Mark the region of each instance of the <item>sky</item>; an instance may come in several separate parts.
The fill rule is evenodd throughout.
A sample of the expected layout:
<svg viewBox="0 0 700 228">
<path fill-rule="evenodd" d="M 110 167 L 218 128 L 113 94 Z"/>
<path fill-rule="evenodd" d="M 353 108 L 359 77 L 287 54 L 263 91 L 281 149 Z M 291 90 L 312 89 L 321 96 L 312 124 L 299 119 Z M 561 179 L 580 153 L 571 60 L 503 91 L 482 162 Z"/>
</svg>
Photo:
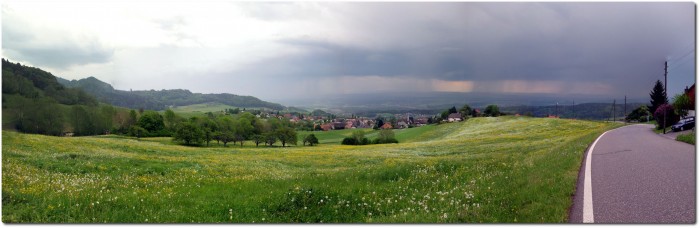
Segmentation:
<svg viewBox="0 0 700 228">
<path fill-rule="evenodd" d="M 670 97 L 695 83 L 695 6 L 694 2 L 676 3 L 575 3 L 559 2 L 537 3 L 411 2 L 264 2 L 194 1 L 58 1 L 8 0 L 2 2 L 2 56 L 12 61 L 41 68 L 66 79 L 79 79 L 93 76 L 123 90 L 188 89 L 194 92 L 250 95 L 273 101 L 288 99 L 364 93 L 400 92 L 490 92 L 515 94 L 602 95 L 620 99 L 624 96 L 646 99 L 655 81 L 664 79 L 664 61 L 668 61 L 668 88 Z"/>
</svg>

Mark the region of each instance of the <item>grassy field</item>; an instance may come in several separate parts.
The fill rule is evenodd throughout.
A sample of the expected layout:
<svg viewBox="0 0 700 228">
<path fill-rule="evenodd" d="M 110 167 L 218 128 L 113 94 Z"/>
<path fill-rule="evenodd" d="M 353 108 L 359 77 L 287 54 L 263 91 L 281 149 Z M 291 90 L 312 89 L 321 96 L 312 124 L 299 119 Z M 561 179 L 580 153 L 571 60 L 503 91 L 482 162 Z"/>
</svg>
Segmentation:
<svg viewBox="0 0 700 228">
<path fill-rule="evenodd" d="M 37 223 L 287 223 L 453 223 L 566 222 L 584 149 L 601 133 L 616 126 L 610 123 L 554 119 L 515 117 L 475 118 L 465 122 L 400 130 L 395 131 L 400 144 L 353 146 L 338 145 L 341 138 L 351 134 L 352 130 L 316 133 L 322 144 L 312 147 L 255 147 L 251 142 L 242 147 L 185 147 L 171 144 L 167 137 L 141 140 L 112 136 L 64 138 L 22 134 L 4 131 L 2 135 L 2 220 L 6 223 L 28 222 Z"/>
<path fill-rule="evenodd" d="M 173 112 L 177 113 L 177 114 L 186 118 L 203 115 L 204 113 L 211 112 L 213 113 L 220 112 L 227 109 L 234 109 L 238 107 L 217 103 L 204 103 L 202 104 L 198 104 L 183 106 L 179 106 L 172 108 Z M 261 108 L 246 108 L 246 110 L 258 110 Z M 241 107 L 240 110 L 244 110 Z"/>
</svg>

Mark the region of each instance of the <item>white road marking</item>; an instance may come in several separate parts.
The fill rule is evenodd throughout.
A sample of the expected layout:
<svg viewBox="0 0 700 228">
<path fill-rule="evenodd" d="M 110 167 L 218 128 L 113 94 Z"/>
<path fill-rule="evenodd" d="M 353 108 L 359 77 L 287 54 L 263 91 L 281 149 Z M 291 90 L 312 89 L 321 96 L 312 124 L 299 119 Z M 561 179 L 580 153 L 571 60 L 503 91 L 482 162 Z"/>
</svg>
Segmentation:
<svg viewBox="0 0 700 228">
<path fill-rule="evenodd" d="M 583 223 L 594 223 L 593 205 L 592 198 L 591 170 L 591 162 L 592 152 L 594 148 L 597 143 L 608 131 L 606 131 L 597 138 L 594 142 L 590 148 L 587 153 L 586 160 L 585 174 L 584 185 L 584 190 L 583 213 Z"/>
</svg>

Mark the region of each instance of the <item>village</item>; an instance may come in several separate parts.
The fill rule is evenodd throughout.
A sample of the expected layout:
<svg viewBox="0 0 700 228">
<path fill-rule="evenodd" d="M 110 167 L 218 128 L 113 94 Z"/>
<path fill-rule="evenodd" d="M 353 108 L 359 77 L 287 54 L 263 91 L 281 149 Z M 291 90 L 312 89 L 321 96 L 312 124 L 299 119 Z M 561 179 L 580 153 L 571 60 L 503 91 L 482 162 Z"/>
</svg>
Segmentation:
<svg viewBox="0 0 700 228">
<path fill-rule="evenodd" d="M 348 129 L 364 129 L 368 128 L 383 129 L 402 129 L 425 126 L 434 122 L 435 117 L 429 115 L 408 113 L 402 114 L 394 114 L 390 116 L 383 116 L 374 118 L 357 116 L 350 114 L 346 116 L 338 116 L 330 114 L 324 115 L 307 115 L 300 113 L 291 113 L 277 114 L 274 112 L 258 112 L 255 117 L 265 119 L 272 118 L 285 119 L 297 126 L 297 130 L 320 131 L 324 131 Z M 452 116 L 448 122 L 461 121 L 461 117 L 458 113 L 454 113 L 458 118 Z"/>
<path fill-rule="evenodd" d="M 391 114 L 385 113 L 374 117 L 358 116 L 354 114 L 345 113 L 336 115 L 319 110 L 315 110 L 310 113 L 291 112 L 285 113 L 280 113 L 279 111 L 267 110 L 248 110 L 258 118 L 263 119 L 275 118 L 288 121 L 296 127 L 296 130 L 315 131 L 325 131 L 349 129 L 404 129 L 424 126 L 430 124 L 438 123 L 459 122 L 466 118 L 460 113 L 450 113 L 443 118 L 439 115 L 430 115 L 413 113 Z M 227 110 L 223 110 L 220 114 L 234 114 L 239 111 Z M 477 108 L 470 115 L 478 115 L 481 113 Z M 240 112 L 248 112 L 244 110 Z"/>
</svg>

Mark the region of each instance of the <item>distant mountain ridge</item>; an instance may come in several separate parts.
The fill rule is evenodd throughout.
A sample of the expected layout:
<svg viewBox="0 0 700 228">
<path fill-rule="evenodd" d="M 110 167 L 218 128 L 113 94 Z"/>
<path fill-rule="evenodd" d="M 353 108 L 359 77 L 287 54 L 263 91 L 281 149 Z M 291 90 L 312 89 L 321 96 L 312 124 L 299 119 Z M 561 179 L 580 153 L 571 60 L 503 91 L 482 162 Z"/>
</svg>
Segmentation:
<svg viewBox="0 0 700 228">
<path fill-rule="evenodd" d="M 126 91 L 114 89 L 111 85 L 100 80 L 94 77 L 90 77 L 78 80 L 68 80 L 57 77 L 58 82 L 69 88 L 79 88 L 89 94 L 93 95 L 100 101 L 114 105 L 133 109 L 137 109 L 141 108 L 155 110 L 163 110 L 171 106 L 183 106 L 197 104 L 214 102 L 239 107 L 248 108 L 259 107 L 280 110 L 286 108 L 280 104 L 264 101 L 252 96 L 243 96 L 225 93 L 219 94 L 211 94 L 193 93 L 188 90 L 183 89 L 161 90 Z"/>
</svg>

